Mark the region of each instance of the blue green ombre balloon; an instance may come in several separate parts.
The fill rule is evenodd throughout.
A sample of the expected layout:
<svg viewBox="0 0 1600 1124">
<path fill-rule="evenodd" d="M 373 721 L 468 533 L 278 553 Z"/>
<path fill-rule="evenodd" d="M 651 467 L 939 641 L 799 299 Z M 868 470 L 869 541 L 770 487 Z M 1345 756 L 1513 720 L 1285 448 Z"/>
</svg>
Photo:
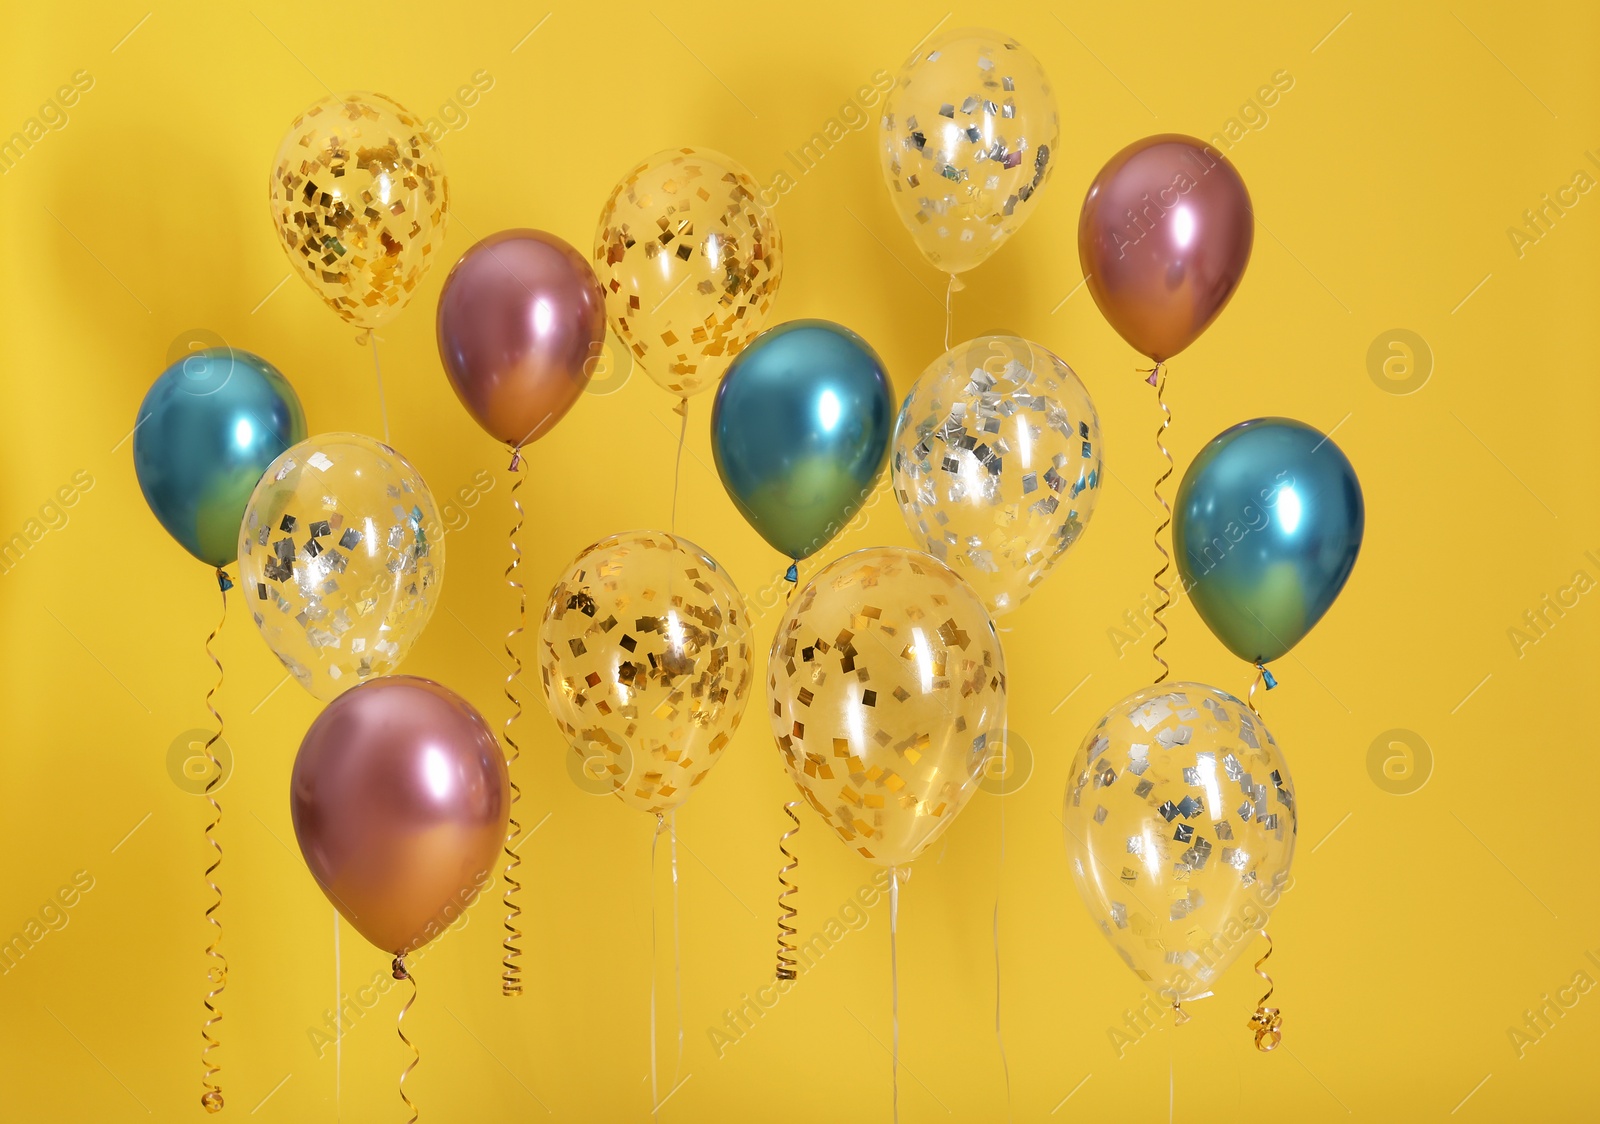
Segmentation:
<svg viewBox="0 0 1600 1124">
<path fill-rule="evenodd" d="M 895 412 L 890 381 L 878 356 L 866 342 L 850 330 L 825 320 L 799 320 L 776 326 L 757 337 L 735 358 L 719 386 L 713 409 L 711 433 L 715 462 L 725 487 L 742 514 L 767 542 L 792 559 L 803 559 L 822 547 L 841 530 L 870 494 L 884 466 L 892 436 Z"/>
<path fill-rule="evenodd" d="M 159 376 L 140 406 L 133 442 L 134 468 L 146 501 L 166 530 L 197 559 L 219 569 L 236 560 L 240 524 L 254 487 L 277 455 L 307 436 L 304 411 L 289 381 L 267 361 L 246 351 L 223 347 L 200 350 L 173 364 Z"/>
<path fill-rule="evenodd" d="M 1252 663 L 1270 662 L 1286 653 L 1321 619 L 1341 591 L 1354 566 L 1363 537 L 1365 503 L 1351 462 L 1327 436 L 1307 424 L 1284 418 L 1261 418 L 1240 423 L 1214 438 L 1193 460 L 1178 490 L 1172 531 L 1177 567 L 1197 611 L 1218 638 L 1236 655 Z"/>
</svg>

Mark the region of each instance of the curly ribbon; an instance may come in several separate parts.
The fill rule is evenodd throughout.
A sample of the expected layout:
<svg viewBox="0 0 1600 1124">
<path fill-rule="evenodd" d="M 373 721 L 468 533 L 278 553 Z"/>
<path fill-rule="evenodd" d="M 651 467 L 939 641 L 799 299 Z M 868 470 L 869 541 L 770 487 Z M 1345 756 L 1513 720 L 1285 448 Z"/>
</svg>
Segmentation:
<svg viewBox="0 0 1600 1124">
<path fill-rule="evenodd" d="M 675 534 L 676 530 L 676 514 L 682 459 L 685 444 L 688 416 L 688 400 L 685 396 L 674 409 L 682 419 L 675 463 L 671 515 L 670 531 Z"/>
<path fill-rule="evenodd" d="M 1151 579 L 1162 599 L 1150 615 L 1162 634 L 1153 643 L 1152 655 L 1160 669 L 1153 682 L 1160 683 L 1169 677 L 1170 669 L 1168 662 L 1158 653 L 1168 638 L 1168 629 L 1161 615 L 1171 604 L 1170 588 L 1161 580 L 1171 568 L 1171 555 L 1161 543 L 1161 535 L 1171 524 L 1171 507 L 1162 495 L 1161 488 L 1174 472 L 1174 461 L 1164 442 L 1164 433 L 1170 425 L 1171 412 L 1164 400 L 1165 371 L 1163 363 L 1158 362 L 1148 373 L 1147 382 L 1156 388 L 1157 402 L 1163 414 L 1163 420 L 1155 434 L 1156 446 L 1166 462 L 1166 468 L 1156 481 L 1153 489 L 1155 497 L 1165 513 L 1153 536 L 1154 543 L 1164 562 Z"/>
<path fill-rule="evenodd" d="M 1279 1008 L 1266 1006 L 1274 991 L 1273 978 L 1261 968 L 1272 955 L 1273 946 L 1270 934 L 1264 928 L 1260 932 L 1267 942 L 1267 950 L 1255 963 L 1254 972 L 1267 983 L 1267 991 L 1258 1002 L 1257 1008 L 1250 1018 L 1249 1025 L 1254 1032 L 1256 1048 L 1262 1052 L 1270 1052 L 1278 1046 L 1281 1041 L 1282 1014 Z"/>
<path fill-rule="evenodd" d="M 222 893 L 213 876 L 222 863 L 223 851 L 213 832 L 221 823 L 222 811 L 212 791 L 222 782 L 221 768 L 212 748 L 223 736 L 224 720 L 212 702 L 225 677 L 223 666 L 211 647 L 225 622 L 227 613 L 227 591 L 234 585 L 224 570 L 218 567 L 216 574 L 222 602 L 222 613 L 217 625 L 206 639 L 205 652 L 218 670 L 218 679 L 205 696 L 205 704 L 217 726 L 216 731 L 202 747 L 212 776 L 203 793 L 213 809 L 214 817 L 204 830 L 205 839 L 216 853 L 215 861 L 205 870 L 204 877 L 214 899 L 205 911 L 205 920 L 217 929 L 212 941 L 205 951 L 206 956 L 217 962 L 208 969 L 207 980 L 212 987 L 203 1002 L 208 1016 L 202 1027 L 202 1064 L 205 1071 L 202 1081 L 205 1091 L 199 1100 L 208 1113 L 217 1113 L 225 1106 L 221 1085 L 216 1079 L 222 1068 L 208 1056 L 220 1044 L 210 1029 L 223 1018 L 214 1002 L 226 987 L 227 959 L 219 950 L 222 934 L 222 924 L 216 913 L 222 903 Z"/>
<path fill-rule="evenodd" d="M 901 872 L 899 867 L 891 867 L 890 894 L 891 996 L 892 1026 L 892 1076 L 893 1118 L 894 1124 L 899 1123 L 898 1100 L 899 1038 L 898 1004 L 897 934 Z"/>
<path fill-rule="evenodd" d="M 411 1114 L 408 1124 L 416 1124 L 419 1115 L 418 1110 L 405 1091 L 403 1083 L 420 1062 L 420 1050 L 403 1032 L 403 1022 L 406 1015 L 415 1003 L 417 996 L 417 983 L 405 965 L 403 956 L 396 956 L 392 963 L 392 975 L 394 979 L 410 981 L 413 990 L 397 1017 L 397 1034 L 400 1039 L 413 1053 L 413 1059 L 401 1074 L 398 1084 L 399 1094 L 406 1108 Z"/>
<path fill-rule="evenodd" d="M 1255 693 L 1259 685 L 1264 685 L 1266 690 L 1270 691 L 1278 685 L 1276 679 L 1263 663 L 1257 662 L 1255 666 L 1257 673 L 1256 677 L 1251 682 L 1246 700 L 1250 710 L 1259 717 L 1260 712 L 1254 701 Z"/>
<path fill-rule="evenodd" d="M 503 899 L 506 909 L 502 993 L 506 998 L 522 995 L 521 965 L 517 961 L 523 955 L 519 943 L 523 936 L 517 923 L 522 911 L 518 902 L 522 885 L 514 873 L 520 865 L 521 859 L 513 844 L 519 839 L 522 829 L 516 817 L 516 805 L 520 798 L 520 787 L 513 778 L 512 769 L 520 757 L 520 748 L 510 733 L 513 723 L 522 715 L 522 704 L 512 689 L 522 670 L 522 662 L 512 646 L 512 640 L 524 630 L 527 603 L 525 587 L 515 576 L 522 560 L 518 537 L 524 522 L 524 511 L 517 494 L 524 481 L 520 448 L 513 451 L 509 469 L 515 476 L 511 492 L 511 502 L 516 514 L 516 521 L 509 534 L 511 560 L 504 572 L 508 585 L 517 591 L 519 606 L 516 624 L 506 635 L 504 647 L 513 664 L 513 670 L 506 676 L 504 693 L 514 708 L 504 723 L 502 736 L 508 749 L 507 765 L 511 796 L 511 808 L 504 851 L 507 861 L 503 877 L 507 885 Z"/>
<path fill-rule="evenodd" d="M 795 941 L 797 929 L 792 923 L 798 913 L 798 909 L 786 900 L 797 892 L 797 885 L 789 881 L 786 876 L 795 871 L 799 864 L 798 857 L 787 849 L 786 843 L 800 832 L 801 823 L 794 810 L 799 804 L 798 799 L 784 803 L 783 809 L 794 825 L 780 836 L 780 853 L 788 862 L 780 868 L 778 879 L 781 887 L 777 900 L 781 912 L 778 921 L 778 945 L 776 975 L 777 980 L 793 980 L 797 978 L 797 947 Z"/>
</svg>

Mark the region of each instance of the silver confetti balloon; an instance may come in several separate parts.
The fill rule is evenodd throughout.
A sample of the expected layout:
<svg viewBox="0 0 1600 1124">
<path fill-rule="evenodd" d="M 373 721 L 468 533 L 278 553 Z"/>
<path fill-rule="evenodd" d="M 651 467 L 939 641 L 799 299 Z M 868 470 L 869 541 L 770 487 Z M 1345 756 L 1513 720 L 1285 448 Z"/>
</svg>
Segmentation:
<svg viewBox="0 0 1600 1124">
<path fill-rule="evenodd" d="M 1048 349 L 1016 336 L 988 335 L 960 344 L 935 361 L 923 374 L 904 403 L 897 424 L 892 460 L 894 492 L 909 529 L 925 550 L 953 568 L 980 593 L 991 613 L 998 616 L 1021 604 L 1081 534 L 1094 510 L 1101 482 L 1101 444 L 1098 417 L 1087 391 L 1072 370 Z"/>
<path fill-rule="evenodd" d="M 437 507 L 422 477 L 397 451 L 371 438 L 350 433 L 318 435 L 291 447 L 274 461 L 255 488 L 242 523 L 239 544 L 240 584 L 263 638 L 303 688 L 327 701 L 364 681 L 394 672 L 427 622 L 439 597 L 445 551 Z"/>
<path fill-rule="evenodd" d="M 1297 830 L 1297 803 L 1287 763 L 1266 727 L 1238 698 L 1199 683 L 1163 683 L 1137 691 L 1112 707 L 1082 742 L 1070 771 L 1063 815 L 1066 846 L 1074 880 L 1097 925 L 1136 976 L 1174 1005 L 1209 994 L 1214 981 L 1248 946 L 1288 886 Z"/>
</svg>

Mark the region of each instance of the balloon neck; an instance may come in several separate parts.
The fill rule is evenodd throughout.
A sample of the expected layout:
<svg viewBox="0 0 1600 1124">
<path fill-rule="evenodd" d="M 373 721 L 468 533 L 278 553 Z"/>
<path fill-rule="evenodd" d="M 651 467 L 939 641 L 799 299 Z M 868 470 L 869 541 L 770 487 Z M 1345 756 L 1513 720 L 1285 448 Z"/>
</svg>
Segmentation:
<svg viewBox="0 0 1600 1124">
<path fill-rule="evenodd" d="M 1180 999 L 1174 999 L 1172 1005 L 1174 1013 L 1174 1025 L 1179 1026 L 1183 1025 L 1190 1020 L 1191 1016 L 1183 1010 Z"/>
<path fill-rule="evenodd" d="M 784 576 L 784 580 L 797 584 L 798 582 L 798 567 L 797 562 L 792 562 L 789 566 Z"/>
<path fill-rule="evenodd" d="M 1161 376 L 1163 368 L 1163 362 L 1157 361 L 1154 367 L 1145 372 L 1147 376 L 1145 380 L 1151 387 L 1156 387 Z"/>
<path fill-rule="evenodd" d="M 410 978 L 408 970 L 405 964 L 403 956 L 396 956 L 392 963 L 392 975 L 395 980 L 407 980 Z"/>
<path fill-rule="evenodd" d="M 234 583 L 225 570 L 219 567 L 216 571 L 216 576 L 220 591 L 224 593 L 233 588 Z"/>
<path fill-rule="evenodd" d="M 513 449 L 511 459 L 509 463 L 508 470 L 512 472 L 518 471 L 521 464 L 520 447 Z"/>
<path fill-rule="evenodd" d="M 953 273 L 949 275 L 948 288 L 950 292 L 956 292 L 963 291 L 966 287 L 959 277 L 959 274 Z"/>
<path fill-rule="evenodd" d="M 1266 689 L 1270 691 L 1278 685 L 1278 682 L 1272 673 L 1265 667 L 1263 663 L 1258 662 L 1256 666 L 1262 677 Z"/>
</svg>

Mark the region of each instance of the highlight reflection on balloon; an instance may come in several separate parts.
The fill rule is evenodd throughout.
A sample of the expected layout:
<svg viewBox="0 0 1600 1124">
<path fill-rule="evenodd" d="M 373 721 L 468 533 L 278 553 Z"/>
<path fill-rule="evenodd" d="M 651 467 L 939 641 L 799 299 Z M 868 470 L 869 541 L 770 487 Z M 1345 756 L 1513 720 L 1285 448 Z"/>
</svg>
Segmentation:
<svg viewBox="0 0 1600 1124">
<path fill-rule="evenodd" d="M 1354 568 L 1364 532 L 1364 499 L 1353 467 L 1334 441 L 1309 425 L 1287 418 L 1258 418 L 1238 424 L 1213 439 L 1193 460 L 1178 490 L 1173 519 L 1174 560 L 1196 609 L 1217 637 L 1238 657 L 1253 663 L 1274 661 L 1294 646 L 1328 611 Z"/>
<path fill-rule="evenodd" d="M 195 557 L 213 567 L 225 567 L 237 558 L 239 524 L 253 489 L 274 458 L 306 435 L 305 414 L 292 386 L 277 369 L 261 357 L 238 349 L 220 347 L 200 350 L 171 365 L 156 380 L 140 405 L 133 435 L 133 464 L 144 498 L 167 532 Z"/>
</svg>

